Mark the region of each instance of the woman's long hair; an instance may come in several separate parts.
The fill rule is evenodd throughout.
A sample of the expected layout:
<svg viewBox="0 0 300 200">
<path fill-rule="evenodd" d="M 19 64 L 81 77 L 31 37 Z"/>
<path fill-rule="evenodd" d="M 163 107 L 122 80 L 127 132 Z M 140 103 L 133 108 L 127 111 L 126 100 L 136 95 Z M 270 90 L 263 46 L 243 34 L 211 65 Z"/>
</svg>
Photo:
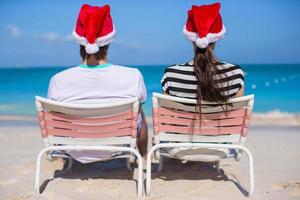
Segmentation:
<svg viewBox="0 0 300 200">
<path fill-rule="evenodd" d="M 217 60 L 214 54 L 213 49 L 213 44 L 210 44 L 208 47 L 203 49 L 199 48 L 195 45 L 194 68 L 195 74 L 198 81 L 197 92 L 197 100 L 199 116 L 201 119 L 201 103 L 203 100 L 208 101 L 212 101 L 220 103 L 225 102 L 227 101 L 227 97 L 221 94 L 220 87 L 217 82 L 214 78 L 218 70 L 217 65 Z"/>
</svg>

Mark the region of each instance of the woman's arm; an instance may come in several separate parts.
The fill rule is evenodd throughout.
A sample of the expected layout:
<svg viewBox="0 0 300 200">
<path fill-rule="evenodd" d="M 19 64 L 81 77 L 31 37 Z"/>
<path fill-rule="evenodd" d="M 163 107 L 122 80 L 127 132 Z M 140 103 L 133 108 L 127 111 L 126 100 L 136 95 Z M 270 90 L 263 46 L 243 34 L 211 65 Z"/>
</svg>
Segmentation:
<svg viewBox="0 0 300 200">
<path fill-rule="evenodd" d="M 235 97 L 239 97 L 244 96 L 244 86 L 242 86 L 242 88 L 236 93 Z"/>
</svg>

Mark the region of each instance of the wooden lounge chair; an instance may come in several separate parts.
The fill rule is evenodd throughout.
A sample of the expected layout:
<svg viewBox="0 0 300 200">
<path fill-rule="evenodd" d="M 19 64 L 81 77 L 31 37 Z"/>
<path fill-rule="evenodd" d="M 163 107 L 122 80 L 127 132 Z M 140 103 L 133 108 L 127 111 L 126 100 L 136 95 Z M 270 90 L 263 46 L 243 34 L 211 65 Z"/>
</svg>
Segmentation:
<svg viewBox="0 0 300 200">
<path fill-rule="evenodd" d="M 42 156 L 46 153 L 52 151 L 81 150 L 117 151 L 125 154 L 111 158 L 126 158 L 128 162 L 132 162 L 137 158 L 138 167 L 137 188 L 138 196 L 142 196 L 142 177 L 143 169 L 141 156 L 137 149 L 136 143 L 137 129 L 137 122 L 139 107 L 139 103 L 138 99 L 126 100 L 117 103 L 97 104 L 73 104 L 58 102 L 40 97 L 36 97 L 36 104 L 41 131 L 41 135 L 44 141 L 46 147 L 41 150 L 37 156 L 36 167 L 35 190 L 37 194 L 40 194 L 40 182 L 41 160 Z"/>
<path fill-rule="evenodd" d="M 217 170 L 219 170 L 219 164 L 221 159 L 233 157 L 238 161 L 243 151 L 247 154 L 249 163 L 249 188 L 248 196 L 252 195 L 254 191 L 254 180 L 253 159 L 250 151 L 244 146 L 248 132 L 249 125 L 254 101 L 254 95 L 247 96 L 231 99 L 226 104 L 220 104 L 212 102 L 203 102 L 201 108 L 201 120 L 197 111 L 197 101 L 195 100 L 176 97 L 153 93 L 153 127 L 154 131 L 153 146 L 148 153 L 147 160 L 146 194 L 150 196 L 151 190 L 151 161 L 159 160 L 159 165 L 158 169 L 161 170 L 163 157 L 170 157 L 180 159 L 186 161 L 198 161 L 215 162 Z M 197 154 L 184 155 L 190 151 Z"/>
</svg>

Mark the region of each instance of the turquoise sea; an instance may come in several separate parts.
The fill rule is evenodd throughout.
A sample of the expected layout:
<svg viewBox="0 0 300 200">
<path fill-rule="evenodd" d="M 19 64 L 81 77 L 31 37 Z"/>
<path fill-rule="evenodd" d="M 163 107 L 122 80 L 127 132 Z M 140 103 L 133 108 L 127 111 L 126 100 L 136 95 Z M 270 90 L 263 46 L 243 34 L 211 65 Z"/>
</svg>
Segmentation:
<svg viewBox="0 0 300 200">
<path fill-rule="evenodd" d="M 255 101 L 254 112 L 265 112 L 277 110 L 283 112 L 300 113 L 300 92 L 299 88 L 300 78 L 300 64 L 243 64 L 242 67 L 246 73 L 245 82 L 246 90 L 246 94 L 256 94 Z M 66 69 L 66 67 L 44 67 L 39 67 L 5 68 L 0 68 L 0 115 L 19 115 L 26 116 L 35 115 L 34 95 L 46 96 L 48 84 L 51 77 L 56 73 Z M 161 92 L 160 80 L 166 65 L 150 65 L 148 66 L 138 66 L 144 77 L 148 93 L 148 99 L 144 106 L 147 115 L 151 115 L 151 96 L 152 92 Z"/>
</svg>

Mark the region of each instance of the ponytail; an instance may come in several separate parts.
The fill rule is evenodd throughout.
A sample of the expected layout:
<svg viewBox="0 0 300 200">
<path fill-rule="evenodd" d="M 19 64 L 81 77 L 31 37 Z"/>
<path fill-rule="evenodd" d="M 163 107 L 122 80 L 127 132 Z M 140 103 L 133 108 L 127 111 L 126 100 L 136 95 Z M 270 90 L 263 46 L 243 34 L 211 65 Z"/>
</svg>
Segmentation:
<svg viewBox="0 0 300 200">
<path fill-rule="evenodd" d="M 217 60 L 214 55 L 212 47 L 212 43 L 206 48 L 202 49 L 195 46 L 194 67 L 195 74 L 198 81 L 197 91 L 197 95 L 198 111 L 200 115 L 199 117 L 201 118 L 201 101 L 205 100 L 208 101 L 212 101 L 221 103 L 222 102 L 226 102 L 227 98 L 221 94 L 220 88 L 214 78 L 218 69 L 217 68 Z"/>
</svg>

